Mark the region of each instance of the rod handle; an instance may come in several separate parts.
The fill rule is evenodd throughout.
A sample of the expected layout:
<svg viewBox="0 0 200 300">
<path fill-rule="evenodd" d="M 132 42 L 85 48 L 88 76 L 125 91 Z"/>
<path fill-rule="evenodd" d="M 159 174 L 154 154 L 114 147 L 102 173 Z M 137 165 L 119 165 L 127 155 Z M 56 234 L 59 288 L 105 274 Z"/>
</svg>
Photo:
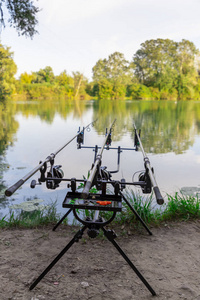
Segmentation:
<svg viewBox="0 0 200 300">
<path fill-rule="evenodd" d="M 156 186 L 153 188 L 156 198 L 158 204 L 161 205 L 164 203 L 164 200 L 162 196 L 158 187 Z"/>
<path fill-rule="evenodd" d="M 92 182 L 91 181 L 87 181 L 85 186 L 82 192 L 82 195 L 83 199 L 87 199 L 87 198 L 89 194 L 89 192 L 91 188 Z"/>
<path fill-rule="evenodd" d="M 5 193 L 6 196 L 11 196 L 20 186 L 24 184 L 25 181 L 22 179 L 20 179 L 20 180 L 6 190 Z"/>
</svg>

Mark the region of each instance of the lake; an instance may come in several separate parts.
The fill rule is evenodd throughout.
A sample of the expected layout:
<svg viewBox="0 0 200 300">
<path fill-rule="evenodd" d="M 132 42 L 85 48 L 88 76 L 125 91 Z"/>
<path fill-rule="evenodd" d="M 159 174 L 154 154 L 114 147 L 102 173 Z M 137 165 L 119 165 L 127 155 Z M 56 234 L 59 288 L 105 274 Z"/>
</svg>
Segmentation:
<svg viewBox="0 0 200 300">
<path fill-rule="evenodd" d="M 45 184 L 38 186 L 34 189 L 30 188 L 31 179 L 39 179 L 39 171 L 9 198 L 4 196 L 5 189 L 23 177 L 49 155 L 54 152 L 76 135 L 79 128 L 85 126 L 94 120 L 98 119 L 90 131 L 85 132 L 84 145 L 90 146 L 101 145 L 107 128 L 116 117 L 116 121 L 112 137 L 112 147 L 134 147 L 134 137 L 133 120 L 139 130 L 141 128 L 141 139 L 145 150 L 150 160 L 155 172 L 157 182 L 163 195 L 167 200 L 167 194 L 173 194 L 186 187 L 191 188 L 197 193 L 200 189 L 200 101 L 194 101 L 115 101 L 107 100 L 93 101 L 39 100 L 41 101 L 12 101 L 0 106 L 0 118 L 1 122 L 0 139 L 0 218 L 9 213 L 9 207 L 14 204 L 20 203 L 35 197 L 41 199 L 46 203 L 57 202 L 58 212 L 67 212 L 62 207 L 62 203 L 68 190 L 67 185 L 64 181 L 57 190 L 47 190 Z M 76 139 L 56 156 L 55 164 L 61 165 L 66 178 L 76 177 L 81 179 L 88 174 L 94 159 L 94 151 L 90 149 L 76 149 Z M 132 181 L 133 173 L 144 169 L 143 157 L 140 151 L 123 151 L 121 155 L 120 171 L 113 176 L 114 180 L 124 178 L 128 181 Z M 117 163 L 117 150 L 105 150 L 103 154 L 103 164 L 110 170 L 116 169 Z"/>
</svg>

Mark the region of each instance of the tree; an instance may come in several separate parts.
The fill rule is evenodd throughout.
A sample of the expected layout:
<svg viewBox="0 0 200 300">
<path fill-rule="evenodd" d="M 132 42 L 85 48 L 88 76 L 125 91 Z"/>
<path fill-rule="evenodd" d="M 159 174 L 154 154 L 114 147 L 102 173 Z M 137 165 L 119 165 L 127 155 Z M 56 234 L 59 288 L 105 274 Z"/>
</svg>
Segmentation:
<svg viewBox="0 0 200 300">
<path fill-rule="evenodd" d="M 124 54 L 123 54 L 119 52 L 115 52 L 109 56 L 107 63 L 107 69 L 108 79 L 109 77 L 112 81 L 112 82 L 116 84 L 117 83 L 125 84 L 129 83 L 132 79 L 133 75 L 132 71 L 130 68 L 130 63 L 124 58 Z"/>
<path fill-rule="evenodd" d="M 56 75 L 56 80 L 58 83 L 58 85 L 65 86 L 73 86 L 74 82 L 73 78 L 67 74 L 66 70 L 65 70 L 62 72 L 57 76 Z"/>
<path fill-rule="evenodd" d="M 35 77 L 34 81 L 32 82 L 37 83 L 53 83 L 55 78 L 53 71 L 53 69 L 49 66 L 45 67 L 44 69 L 40 69 L 38 72 L 34 72 L 33 74 Z"/>
<path fill-rule="evenodd" d="M 37 32 L 35 28 L 38 22 L 36 16 L 39 11 L 39 8 L 35 6 L 31 0 L 0 0 L 0 17 L 1 15 L 0 22 L 1 26 L 6 27 L 4 15 L 8 13 L 10 17 L 7 22 L 13 27 L 16 28 L 17 31 L 19 35 L 25 35 L 26 37 L 30 37 L 32 38 Z"/>
<path fill-rule="evenodd" d="M 123 54 L 119 52 L 115 52 L 108 57 L 108 59 L 100 59 L 93 68 L 93 79 L 95 83 L 95 91 L 100 91 L 98 95 L 100 99 L 105 94 L 107 98 L 115 98 L 115 99 L 124 97 L 126 93 L 126 85 L 132 82 L 133 77 L 133 73 L 130 67 L 130 63 L 125 59 Z M 99 85 L 99 88 L 97 89 L 96 85 Z M 102 88 L 104 92 L 101 94 Z M 106 89 L 106 84 L 108 85 Z M 108 97 L 108 92 L 110 94 Z M 112 90 L 111 88 L 112 85 Z"/>
<path fill-rule="evenodd" d="M 98 97 L 98 99 L 111 99 L 113 95 L 113 87 L 112 83 L 108 80 L 107 79 L 103 79 L 99 81 L 97 86 L 95 86 L 96 93 Z"/>
<path fill-rule="evenodd" d="M 187 98 L 193 98 L 194 90 L 194 88 L 197 84 L 198 74 L 198 70 L 196 66 L 197 61 L 199 57 L 199 51 L 192 42 L 183 39 L 179 44 L 178 42 L 177 55 L 177 72 L 178 74 L 176 80 L 176 88 L 178 92 L 178 97 L 182 99 L 185 95 L 186 97 Z"/>
<path fill-rule="evenodd" d="M 72 72 L 73 76 L 74 84 L 74 99 L 77 99 L 78 97 L 78 96 L 82 98 L 84 98 L 86 93 L 86 88 L 88 83 L 88 79 L 81 73 L 77 71 L 76 72 Z"/>
<path fill-rule="evenodd" d="M 191 75 L 195 73 L 196 75 L 196 62 L 195 60 L 199 53 L 199 51 L 192 42 L 183 39 L 182 41 L 178 43 L 177 50 L 177 63 L 178 69 L 180 74 L 186 75 L 190 74 Z"/>
<path fill-rule="evenodd" d="M 119 82 L 123 84 L 125 84 L 132 79 L 133 75 L 129 62 L 125 59 L 123 54 L 119 52 L 115 52 L 108 57 L 108 61 L 107 59 L 100 59 L 92 69 L 93 73 L 93 80 L 97 82 L 100 80 L 105 79 L 109 79 L 114 83 Z"/>
<path fill-rule="evenodd" d="M 98 60 L 95 66 L 94 66 L 92 70 L 93 74 L 93 80 L 96 82 L 101 81 L 99 80 L 107 79 L 108 75 L 107 68 L 107 61 L 105 58 L 104 60 L 100 59 L 101 60 Z"/>
<path fill-rule="evenodd" d="M 13 53 L 11 52 L 9 47 L 3 47 L 2 43 L 1 45 L 0 43 L 0 100 L 3 99 L 12 94 L 12 93 L 15 89 L 15 84 L 14 86 L 15 80 L 14 75 L 15 75 L 17 71 L 17 67 L 13 59 Z"/>
<path fill-rule="evenodd" d="M 157 87 L 161 90 L 164 86 L 169 88 L 173 83 L 173 78 L 176 74 L 176 70 L 174 69 L 175 65 L 175 59 L 177 48 L 177 43 L 171 40 L 167 39 L 158 39 L 156 40 L 149 40 L 141 44 L 141 48 L 135 54 L 133 59 L 135 74 L 139 80 L 139 82 L 145 85 Z"/>
<path fill-rule="evenodd" d="M 25 72 L 21 74 L 20 77 L 20 82 L 23 84 L 31 84 L 34 80 L 35 76 L 33 74 L 29 74 L 26 72 Z"/>
<path fill-rule="evenodd" d="M 196 67 L 196 58 L 199 52 L 193 43 L 186 40 L 182 40 L 181 42 L 175 42 L 171 40 L 167 39 L 159 39 L 155 40 L 149 40 L 142 44 L 140 49 L 136 53 L 133 58 L 135 74 L 141 84 L 143 84 L 149 87 L 158 88 L 161 92 L 165 91 L 171 93 L 176 88 L 180 97 L 181 93 L 187 93 L 191 94 L 191 88 L 195 86 L 196 82 L 195 82 L 198 75 Z"/>
</svg>

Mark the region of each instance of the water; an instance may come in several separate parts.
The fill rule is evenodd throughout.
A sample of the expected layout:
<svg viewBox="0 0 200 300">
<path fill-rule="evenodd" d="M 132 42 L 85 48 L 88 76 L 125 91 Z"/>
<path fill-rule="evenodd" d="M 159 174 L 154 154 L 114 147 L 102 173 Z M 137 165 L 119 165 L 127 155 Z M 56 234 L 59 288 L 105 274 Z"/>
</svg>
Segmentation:
<svg viewBox="0 0 200 300">
<path fill-rule="evenodd" d="M 57 210 L 65 214 L 66 210 L 61 207 L 68 188 L 66 183 L 62 183 L 59 189 L 53 190 L 47 190 L 44 184 L 30 190 L 30 181 L 39 177 L 39 172 L 30 179 L 11 197 L 5 197 L 3 192 L 8 187 L 23 177 L 50 154 L 58 149 L 77 133 L 79 126 L 85 126 L 97 118 L 98 120 L 89 132 L 85 133 L 85 144 L 90 146 L 101 145 L 106 129 L 116 117 L 116 122 L 112 138 L 112 147 L 134 147 L 133 119 L 137 127 L 142 129 L 141 138 L 144 148 L 154 168 L 158 184 L 163 195 L 166 199 L 166 194 L 173 194 L 184 187 L 200 189 L 200 102 L 186 101 L 182 102 L 164 101 L 88 101 L 40 100 L 42 101 L 10 102 L 5 106 L 0 106 L 0 118 L 1 122 L 0 137 L 0 161 L 1 165 L 0 172 L 0 218 L 9 213 L 9 207 L 13 204 L 17 204 L 35 197 L 41 199 L 46 203 L 57 201 Z M 76 150 L 76 140 L 56 156 L 55 164 L 61 164 L 67 178 L 77 177 L 81 179 L 86 176 L 94 158 L 94 152 L 90 149 Z M 143 157 L 141 152 L 123 151 L 121 155 L 120 171 L 112 177 L 120 180 L 123 176 L 128 181 L 132 181 L 133 174 L 139 170 L 143 170 Z M 117 151 L 108 150 L 103 152 L 103 163 L 110 170 L 116 169 L 117 161 Z"/>
</svg>

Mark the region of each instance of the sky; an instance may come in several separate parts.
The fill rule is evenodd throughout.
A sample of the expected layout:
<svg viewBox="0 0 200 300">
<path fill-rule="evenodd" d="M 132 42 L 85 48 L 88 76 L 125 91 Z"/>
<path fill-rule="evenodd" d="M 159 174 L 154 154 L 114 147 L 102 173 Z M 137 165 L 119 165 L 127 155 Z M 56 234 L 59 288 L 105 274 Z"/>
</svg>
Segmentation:
<svg viewBox="0 0 200 300">
<path fill-rule="evenodd" d="M 82 73 L 90 80 L 92 80 L 92 69 L 99 59 L 108 59 L 109 55 L 117 51 L 123 53 L 127 60 L 131 61 L 136 51 L 140 49 L 142 43 L 147 40 L 160 38 L 165 39 L 170 39 L 178 42 L 185 38 L 194 43 L 197 48 L 200 49 L 200 0 L 99 0 L 39 0 L 34 2 L 41 10 L 38 14 L 38 24 L 36 29 L 39 33 L 32 39 L 19 36 L 15 29 L 8 26 L 0 32 L 0 42 L 5 46 L 11 47 L 11 51 L 14 52 L 14 60 L 18 68 L 16 76 L 18 78 L 20 74 L 25 72 L 29 73 L 39 71 L 47 66 L 51 66 L 55 75 L 58 75 L 65 70 L 71 76 L 73 71 L 78 71 Z"/>
</svg>

